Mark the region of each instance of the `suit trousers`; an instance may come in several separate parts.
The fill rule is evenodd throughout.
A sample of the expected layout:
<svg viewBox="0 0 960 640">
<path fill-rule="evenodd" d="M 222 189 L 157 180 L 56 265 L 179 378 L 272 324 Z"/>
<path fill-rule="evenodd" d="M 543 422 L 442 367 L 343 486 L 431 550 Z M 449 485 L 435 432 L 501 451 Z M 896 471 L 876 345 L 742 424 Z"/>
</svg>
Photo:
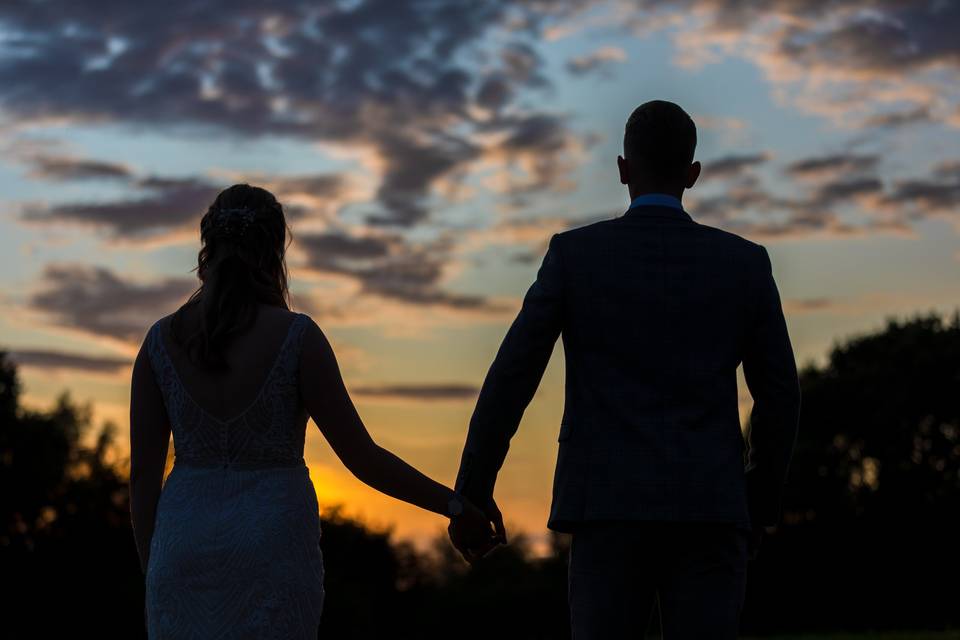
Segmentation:
<svg viewBox="0 0 960 640">
<path fill-rule="evenodd" d="M 573 640 L 644 638 L 655 602 L 658 601 L 663 640 L 723 640 L 736 638 L 745 592 L 749 525 L 722 523 L 632 521 L 628 522 L 584 522 L 572 534 L 569 559 L 568 592 Z"/>
</svg>

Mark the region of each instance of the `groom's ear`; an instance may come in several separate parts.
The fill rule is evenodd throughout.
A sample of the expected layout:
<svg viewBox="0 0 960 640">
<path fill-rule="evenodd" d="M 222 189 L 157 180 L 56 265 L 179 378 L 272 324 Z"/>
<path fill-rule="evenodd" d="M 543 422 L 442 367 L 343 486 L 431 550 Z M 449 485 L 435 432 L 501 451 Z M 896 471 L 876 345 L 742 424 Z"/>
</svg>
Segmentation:
<svg viewBox="0 0 960 640">
<path fill-rule="evenodd" d="M 628 161 L 618 154 L 617 160 L 620 183 L 624 185 L 628 185 L 630 181 L 630 170 Z"/>
<path fill-rule="evenodd" d="M 695 161 L 688 167 L 684 189 L 692 188 L 696 182 L 701 172 L 701 164 L 699 161 Z"/>
</svg>

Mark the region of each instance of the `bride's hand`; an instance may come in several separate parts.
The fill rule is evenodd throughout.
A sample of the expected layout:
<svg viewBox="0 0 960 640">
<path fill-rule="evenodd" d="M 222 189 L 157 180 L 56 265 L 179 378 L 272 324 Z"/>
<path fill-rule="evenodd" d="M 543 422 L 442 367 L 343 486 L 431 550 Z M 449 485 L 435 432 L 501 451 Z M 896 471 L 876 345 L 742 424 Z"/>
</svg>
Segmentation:
<svg viewBox="0 0 960 640">
<path fill-rule="evenodd" d="M 451 541 L 455 547 L 471 565 L 484 556 L 499 543 L 500 539 L 486 514 L 470 501 L 463 497 L 464 510 L 460 515 L 451 518 L 448 530 Z"/>
</svg>

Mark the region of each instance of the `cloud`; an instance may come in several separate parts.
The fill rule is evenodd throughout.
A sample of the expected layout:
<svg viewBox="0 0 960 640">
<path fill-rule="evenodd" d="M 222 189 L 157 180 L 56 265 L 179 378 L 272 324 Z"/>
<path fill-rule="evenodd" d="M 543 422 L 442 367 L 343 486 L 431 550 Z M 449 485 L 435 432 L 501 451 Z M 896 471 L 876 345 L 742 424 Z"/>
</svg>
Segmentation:
<svg viewBox="0 0 960 640">
<path fill-rule="evenodd" d="M 960 18 L 960 7 L 955 3 L 929 2 L 903 3 L 892 1 L 879 3 L 871 10 L 823 2 L 811 19 L 790 22 L 778 32 L 768 51 L 757 58 L 769 77 L 782 88 L 792 92 L 792 102 L 805 110 L 827 116 L 840 125 L 855 126 L 865 123 L 871 126 L 889 126 L 926 118 L 947 121 L 947 110 L 956 100 L 956 92 L 946 91 L 938 73 L 955 77 L 960 67 L 960 47 L 953 33 L 955 25 Z M 912 105 L 898 117 L 885 111 L 884 104 Z"/>
<path fill-rule="evenodd" d="M 142 339 L 148 326 L 159 317 L 180 306 L 200 283 L 194 278 L 169 277 L 147 282 L 140 282 L 124 277 L 105 267 L 64 263 L 47 263 L 43 269 L 41 289 L 30 294 L 27 305 L 48 315 L 54 324 L 99 336 L 105 336 L 134 344 Z"/>
<path fill-rule="evenodd" d="M 938 0 L 910 2 L 888 0 L 866 3 L 823 2 L 818 0 L 772 0 L 768 2 L 742 2 L 738 0 L 684 0 L 665 4 L 654 0 L 622 0 L 616 4 L 621 11 L 609 14 L 609 23 L 642 36 L 657 30 L 672 29 L 678 65 L 690 67 L 713 63 L 728 57 L 740 57 L 757 66 L 771 84 L 776 102 L 828 118 L 840 126 L 859 127 L 875 118 L 882 127 L 890 106 L 919 114 L 926 108 L 932 120 L 956 126 L 959 122 L 954 116 L 959 93 L 955 80 L 960 69 L 960 41 L 955 36 L 955 26 L 960 20 L 960 4 Z"/>
<path fill-rule="evenodd" d="M 784 202 L 772 194 L 759 187 L 755 181 L 748 181 L 743 183 L 730 186 L 722 194 L 706 197 L 691 194 L 685 206 L 692 214 L 713 224 L 724 222 L 751 210 L 761 209 L 766 210 L 784 208 Z"/>
<path fill-rule="evenodd" d="M 83 180 L 94 179 L 118 179 L 125 180 L 130 177 L 130 170 L 123 164 L 91 159 L 44 155 L 36 155 L 29 159 L 34 166 L 27 175 L 32 178 L 55 181 Z"/>
<path fill-rule="evenodd" d="M 581 135 L 570 131 L 567 122 L 571 116 L 563 114 L 526 113 L 498 117 L 482 127 L 481 131 L 493 139 L 486 145 L 479 167 L 493 170 L 483 184 L 497 193 L 511 197 L 505 208 L 523 207 L 531 194 L 549 191 L 555 193 L 570 192 L 577 185 L 567 177 L 586 157 L 586 151 L 597 140 L 588 134 Z"/>
<path fill-rule="evenodd" d="M 448 384 L 398 384 L 396 385 L 370 386 L 363 386 L 352 388 L 351 393 L 359 396 L 382 399 L 398 399 L 428 401 L 461 400 L 472 400 L 479 394 L 479 388 L 474 385 Z"/>
<path fill-rule="evenodd" d="M 461 137 L 447 136 L 444 140 L 421 143 L 400 132 L 389 132 L 382 135 L 378 142 L 379 150 L 387 158 L 387 170 L 377 193 L 379 201 L 385 205 L 385 213 L 371 215 L 366 218 L 371 224 L 410 227 L 425 220 L 429 212 L 425 199 L 432 185 L 464 162 L 478 158 L 481 151 L 476 145 Z"/>
<path fill-rule="evenodd" d="M 739 176 L 751 169 L 768 161 L 771 155 L 765 151 L 761 153 L 725 156 L 714 160 L 703 162 L 703 169 L 701 179 L 705 180 L 720 179 L 727 179 Z"/>
<path fill-rule="evenodd" d="M 623 209 L 590 212 L 586 214 L 560 215 L 513 216 L 504 217 L 491 227 L 471 231 L 463 241 L 464 248 L 478 250 L 488 247 L 507 247 L 511 249 L 521 248 L 521 252 L 512 256 L 511 261 L 526 263 L 539 261 L 545 254 L 552 235 L 570 229 L 617 217 L 625 211 L 625 205 Z"/>
<path fill-rule="evenodd" d="M 741 179 L 724 185 L 722 192 L 704 195 L 695 190 L 685 197 L 685 208 L 697 222 L 714 226 L 758 240 L 779 240 L 814 236 L 841 237 L 879 233 L 911 236 L 910 218 L 903 209 L 881 210 L 879 205 L 889 199 L 891 194 L 882 180 L 874 176 L 858 173 L 832 180 L 821 180 L 812 188 L 803 188 L 798 195 L 785 195 L 771 190 L 756 176 L 737 174 L 742 166 L 750 166 L 750 162 L 730 161 L 731 173 Z M 542 257 L 550 237 L 554 232 L 620 216 L 622 209 L 575 218 L 555 216 L 507 218 L 490 229 L 476 232 L 468 239 L 471 246 L 502 246 L 521 250 L 510 253 L 507 259 L 524 264 L 537 263 Z M 801 174 L 826 171 L 824 165 L 839 165 L 841 161 L 823 156 L 809 162 L 805 160 L 799 170 Z M 935 176 L 956 175 L 960 181 L 960 163 L 944 162 L 936 169 Z"/>
<path fill-rule="evenodd" d="M 190 233 L 192 238 L 198 237 L 199 222 L 218 193 L 230 185 L 203 177 L 172 178 L 152 175 L 137 178 L 128 168 L 124 175 L 115 177 L 126 179 L 133 189 L 144 196 L 103 202 L 57 204 L 27 203 L 21 207 L 20 218 L 24 222 L 42 225 L 76 224 L 104 231 L 111 240 L 121 240 L 134 243 L 160 239 L 174 232 Z M 294 221 L 308 214 L 305 208 L 297 204 L 298 198 L 318 207 L 328 207 L 340 204 L 351 194 L 350 182 L 341 174 L 321 173 L 286 176 L 238 176 L 236 181 L 256 184 L 272 191 L 285 206 L 285 215 Z M 73 166 L 89 166 L 91 161 L 78 159 Z"/>
<path fill-rule="evenodd" d="M 118 373 L 128 368 L 131 364 L 131 360 L 127 358 L 118 358 L 89 356 L 52 350 L 34 349 L 19 349 L 11 352 L 10 355 L 14 362 L 21 366 L 52 370 L 62 369 L 75 370 L 93 373 Z"/>
<path fill-rule="evenodd" d="M 939 176 L 935 173 L 935 179 L 922 178 L 895 180 L 893 189 L 880 201 L 881 207 L 897 211 L 906 206 L 908 215 L 913 218 L 922 218 L 938 214 L 946 215 L 957 221 L 957 212 L 960 207 L 960 176 Z"/>
<path fill-rule="evenodd" d="M 352 173 L 339 173 L 323 172 L 285 175 L 269 174 L 239 174 L 232 176 L 230 182 L 254 184 L 272 192 L 284 206 L 284 212 L 288 222 L 313 220 L 329 223 L 336 219 L 341 208 L 353 202 L 364 200 L 367 196 L 366 189 Z M 294 227 L 295 234 L 299 227 Z"/>
<path fill-rule="evenodd" d="M 957 212 L 960 207 L 960 159 L 942 160 L 934 166 L 927 176 L 904 178 L 893 180 L 891 188 L 873 202 L 878 212 L 907 221 L 912 221 L 933 216 L 941 216 L 958 223 Z"/>
<path fill-rule="evenodd" d="M 505 75 L 517 84 L 535 87 L 550 87 L 550 82 L 542 70 L 543 61 L 537 50 L 524 41 L 511 41 L 506 44 L 500 53 Z"/>
<path fill-rule="evenodd" d="M 627 57 L 626 53 L 621 47 L 604 46 L 588 54 L 572 57 L 566 63 L 565 68 L 571 75 L 580 76 L 595 73 L 607 78 L 612 77 L 611 68 L 613 64 L 626 61 Z"/>
<path fill-rule="evenodd" d="M 929 304 L 928 294 L 914 290 L 884 291 L 865 292 L 835 297 L 785 298 L 783 302 L 785 314 L 827 314 L 831 316 L 854 316 L 863 317 L 870 314 L 908 313 L 912 310 Z"/>
<path fill-rule="evenodd" d="M 835 237 L 858 236 L 882 232 L 901 235 L 910 235 L 910 228 L 896 222 L 869 222 L 858 226 L 842 222 L 833 212 L 824 212 L 820 214 L 798 215 L 781 220 L 758 220 L 754 219 L 732 220 L 721 225 L 725 230 L 759 241 L 772 241 L 801 238 L 817 235 L 823 237 Z"/>
<path fill-rule="evenodd" d="M 695 218 L 736 233 L 759 239 L 782 239 L 813 235 L 844 236 L 878 233 L 910 234 L 910 227 L 901 215 L 878 215 L 877 204 L 885 199 L 884 184 L 877 178 L 866 175 L 821 182 L 814 190 L 804 190 L 804 195 L 797 197 L 785 196 L 770 192 L 758 180 L 750 179 L 732 185 L 718 195 L 702 198 L 690 198 L 688 209 Z M 837 208 L 854 202 L 861 206 L 860 215 L 865 217 L 862 222 L 852 223 L 840 216 Z"/>
<path fill-rule="evenodd" d="M 229 134 L 235 137 L 283 136 L 373 154 L 380 179 L 375 196 L 379 210 L 368 215 L 374 224 L 407 229 L 424 221 L 432 208 L 431 193 L 438 183 L 460 175 L 487 150 L 476 148 L 470 131 L 514 126 L 497 115 L 526 90 L 550 90 L 543 60 L 532 45 L 550 15 L 568 12 L 567 7 L 463 0 L 440 3 L 412 3 L 381 0 L 312 6 L 290 0 L 266 4 L 251 1 L 206 3 L 191 9 L 188 16 L 127 7 L 113 10 L 108 28 L 100 8 L 59 0 L 38 7 L 28 4 L 0 5 L 0 23 L 5 24 L 4 63 L 0 68 L 0 107 L 11 122 L 21 125 L 57 120 L 69 123 L 116 124 L 132 129 L 149 127 L 191 137 Z M 100 210 L 73 210 L 76 217 L 99 216 Z M 555 182 L 541 179 L 530 187 L 550 189 Z M 494 29 L 506 37 L 487 38 Z"/>
<path fill-rule="evenodd" d="M 834 305 L 834 300 L 827 297 L 816 297 L 812 298 L 792 299 L 785 299 L 783 306 L 785 312 L 789 314 L 802 313 L 817 312 L 831 309 Z"/>
<path fill-rule="evenodd" d="M 380 233 L 363 236 L 351 234 L 342 230 L 331 230 L 326 232 L 303 234 L 297 237 L 298 247 L 304 254 L 306 268 L 322 273 L 346 276 L 359 284 L 361 294 L 370 294 L 414 305 L 436 306 L 472 310 L 498 310 L 499 306 L 494 304 L 484 296 L 454 293 L 442 288 L 443 279 L 452 261 L 451 252 L 453 247 L 449 238 L 443 238 L 420 244 L 411 243 L 402 236 L 394 233 Z"/>
<path fill-rule="evenodd" d="M 805 158 L 794 162 L 787 166 L 786 171 L 789 175 L 798 178 L 811 178 L 820 179 L 846 172 L 852 172 L 856 173 L 873 170 L 878 165 L 879 157 L 872 154 L 838 153 Z"/>
<path fill-rule="evenodd" d="M 281 200 L 283 195 L 300 194 L 305 194 L 317 197 L 330 197 L 338 195 L 344 187 L 346 180 L 344 175 L 333 173 L 322 173 L 318 174 L 307 174 L 288 176 L 265 177 L 264 181 L 271 181 L 273 189 Z"/>
<path fill-rule="evenodd" d="M 509 79 L 503 74 L 493 74 L 483 79 L 478 89 L 476 90 L 474 100 L 477 105 L 483 108 L 494 112 L 498 111 L 502 108 L 509 102 L 513 95 L 514 90 Z"/>
<path fill-rule="evenodd" d="M 307 269 L 330 275 L 343 276 L 358 286 L 356 293 L 391 299 L 410 305 L 490 312 L 502 311 L 500 305 L 480 295 L 454 293 L 443 288 L 443 282 L 456 266 L 452 253 L 455 246 L 451 237 L 447 237 L 428 242 L 411 243 L 397 231 L 359 235 L 340 230 L 316 231 L 308 228 L 295 234 L 296 246 L 305 254 Z M 105 230 L 111 239 L 138 242 L 177 232 L 195 234 L 199 220 L 223 185 L 215 185 L 204 178 L 170 178 L 147 176 L 142 178 L 130 177 L 130 183 L 151 196 L 104 203 L 45 205 L 29 204 L 21 214 L 21 219 L 36 224 L 61 225 L 65 223 L 79 224 Z M 301 174 L 285 176 L 260 175 L 252 181 L 272 190 L 286 205 L 287 217 L 304 218 L 307 209 L 300 206 L 291 207 L 288 203 L 306 197 L 310 203 L 337 203 L 352 193 L 352 181 L 341 174 Z M 89 287 L 121 288 L 122 282 L 107 269 L 76 273 L 77 283 Z M 326 303 L 316 307 L 327 317 L 336 317 L 347 313 L 335 304 Z M 536 135 L 512 142 L 519 148 L 543 144 Z M 47 277 L 68 281 L 66 272 L 54 270 Z M 38 303 L 53 303 L 48 297 L 36 299 Z M 52 289 L 56 295 L 65 295 L 63 288 Z M 118 330 L 108 329 L 106 333 L 116 335 Z"/>
<path fill-rule="evenodd" d="M 891 1 L 878 3 L 879 7 L 875 11 L 825 10 L 820 15 L 835 17 L 834 21 L 815 23 L 794 23 L 781 43 L 781 52 L 795 57 L 799 64 L 813 64 L 819 66 L 832 63 L 850 70 L 858 70 L 869 73 L 913 71 L 937 63 L 960 64 L 958 44 L 952 36 L 960 11 L 953 3 L 933 2 L 901 3 Z"/>
<path fill-rule="evenodd" d="M 105 230 L 111 239 L 144 240 L 155 237 L 173 229 L 184 228 L 189 224 L 197 226 L 201 217 L 222 187 L 217 186 L 198 178 L 170 178 L 148 177 L 138 181 L 137 185 L 147 196 L 114 201 L 77 204 L 40 205 L 28 202 L 23 208 L 19 219 L 30 223 L 59 225 L 63 223 L 71 223 Z"/>
<path fill-rule="evenodd" d="M 920 106 L 913 109 L 902 111 L 896 111 L 872 115 L 864 121 L 864 126 L 894 128 L 901 127 L 909 124 L 933 121 L 929 106 Z"/>
<path fill-rule="evenodd" d="M 877 178 L 867 177 L 869 178 L 842 179 L 821 185 L 814 193 L 808 205 L 813 208 L 831 206 L 839 202 L 866 195 L 872 195 L 883 191 L 883 183 Z"/>
</svg>

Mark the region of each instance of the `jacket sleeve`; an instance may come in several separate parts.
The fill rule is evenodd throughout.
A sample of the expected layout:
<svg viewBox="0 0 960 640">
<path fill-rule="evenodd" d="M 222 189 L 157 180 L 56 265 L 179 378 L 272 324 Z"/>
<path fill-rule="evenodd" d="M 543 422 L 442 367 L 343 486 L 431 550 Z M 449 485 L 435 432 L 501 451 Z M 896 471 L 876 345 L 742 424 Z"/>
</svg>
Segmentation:
<svg viewBox="0 0 960 640">
<path fill-rule="evenodd" d="M 485 378 L 471 419 L 455 487 L 472 501 L 482 505 L 492 497 L 497 475 L 503 463 L 512 437 L 515 433 L 524 412 L 540 382 L 562 328 L 563 288 L 563 269 L 559 234 L 553 234 L 535 281 L 527 291 L 520 311 L 509 329 Z"/>
<path fill-rule="evenodd" d="M 755 283 L 755 322 L 748 334 L 742 360 L 745 380 L 754 402 L 750 418 L 746 475 L 748 503 L 752 521 L 759 526 L 774 526 L 779 522 L 782 494 L 797 435 L 800 405 L 800 388 L 794 355 L 788 333 L 777 286 L 773 277 L 770 259 L 766 247 L 760 246 L 759 269 L 752 279 Z"/>
</svg>

